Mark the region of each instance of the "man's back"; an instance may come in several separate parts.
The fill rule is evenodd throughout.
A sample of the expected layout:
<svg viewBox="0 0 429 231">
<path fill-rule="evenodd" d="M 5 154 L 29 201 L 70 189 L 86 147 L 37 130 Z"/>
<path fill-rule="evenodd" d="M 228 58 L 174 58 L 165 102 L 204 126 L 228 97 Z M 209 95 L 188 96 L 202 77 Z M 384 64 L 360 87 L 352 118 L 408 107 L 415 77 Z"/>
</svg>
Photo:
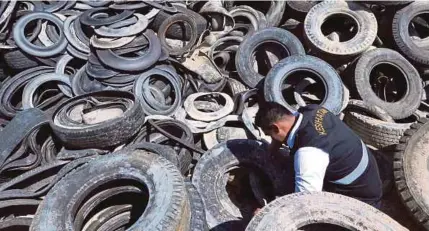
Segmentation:
<svg viewBox="0 0 429 231">
<path fill-rule="evenodd" d="M 327 110 L 316 105 L 311 105 L 299 109 L 302 119 L 296 132 L 295 142 L 293 143 L 292 153 L 300 153 L 299 149 L 303 150 L 311 148 L 317 152 L 329 154 L 329 162 L 327 166 L 323 185 L 324 190 L 347 195 L 371 204 L 380 200 L 382 193 L 382 185 L 380 180 L 376 161 L 372 155 L 363 144 L 359 137 L 338 118 Z M 315 161 L 315 159 L 305 158 L 307 159 L 298 158 L 299 161 Z"/>
</svg>

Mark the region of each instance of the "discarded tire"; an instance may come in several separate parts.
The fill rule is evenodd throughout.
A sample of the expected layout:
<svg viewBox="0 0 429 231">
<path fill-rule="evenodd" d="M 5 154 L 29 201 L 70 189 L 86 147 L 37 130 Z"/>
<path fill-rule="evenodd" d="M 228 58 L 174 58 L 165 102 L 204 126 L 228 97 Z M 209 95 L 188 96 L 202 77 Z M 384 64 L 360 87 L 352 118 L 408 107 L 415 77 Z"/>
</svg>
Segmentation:
<svg viewBox="0 0 429 231">
<path fill-rule="evenodd" d="M 217 145 L 211 149 L 200 160 L 197 165 L 194 173 L 192 181 L 203 199 L 208 224 L 210 229 L 220 230 L 241 229 L 246 225 L 236 217 L 243 216 L 238 208 L 231 202 L 225 189 L 225 174 L 237 166 L 249 166 L 260 169 L 268 178 L 273 188 L 275 194 L 281 194 L 288 191 L 287 184 L 284 184 L 284 179 L 287 179 L 287 173 L 279 166 L 269 160 L 269 156 L 258 154 L 265 152 L 261 144 L 255 141 L 245 140 L 231 140 Z M 293 186 L 290 185 L 289 191 Z"/>
<path fill-rule="evenodd" d="M 297 193 L 279 198 L 269 204 L 260 211 L 252 220 L 245 231 L 280 230 L 296 230 L 314 225 L 321 224 L 325 225 L 329 224 L 328 229 L 339 228 L 362 230 L 407 230 L 392 219 L 378 210 L 366 204 L 355 199 L 336 194 L 324 192 L 315 192 L 311 193 Z"/>
<path fill-rule="evenodd" d="M 394 157 L 394 176 L 396 184 L 396 187 L 404 204 L 415 218 L 425 229 L 429 229 L 429 224 L 428 219 L 429 215 L 428 210 L 429 206 L 428 205 L 429 201 L 427 197 L 425 183 L 429 175 L 425 164 L 427 160 L 427 147 L 429 124 L 428 118 L 424 118 L 413 124 L 409 130 L 405 131 L 404 135 L 395 149 L 396 151 Z"/>
<path fill-rule="evenodd" d="M 145 228 L 152 230 L 188 230 L 189 224 L 189 202 L 183 180 L 178 172 L 172 164 L 161 157 L 144 151 L 133 151 L 100 157 L 81 167 L 76 171 L 63 178 L 48 194 L 45 199 L 40 205 L 31 226 L 30 230 L 66 229 L 77 222 L 84 228 L 82 217 L 75 217 L 73 221 L 67 218 L 84 206 L 89 207 L 85 202 L 85 197 L 87 203 L 92 200 L 91 193 L 100 192 L 92 197 L 100 196 L 105 190 L 109 190 L 108 183 L 121 180 L 136 188 L 140 199 L 146 198 L 145 214 L 139 207 L 140 213 L 136 218 L 130 229 L 138 230 Z M 76 202 L 75 198 L 79 198 Z"/>
<path fill-rule="evenodd" d="M 323 1 L 94 1 L 0 1 L 0 230 L 50 230 L 123 230 L 128 229 L 173 230 L 227 230 L 242 231 L 258 210 L 277 197 L 293 191 L 293 162 L 286 156 L 284 162 L 265 154 L 266 143 L 271 141 L 254 123 L 255 114 L 260 105 L 268 101 L 275 101 L 294 111 L 309 104 L 319 104 L 336 114 L 368 144 L 377 148 L 389 158 L 393 146 L 405 154 L 401 165 L 395 160 L 396 181 L 405 203 L 420 222 L 427 226 L 425 213 L 419 199 L 408 184 L 403 188 L 403 181 L 413 182 L 421 176 L 405 176 L 407 161 L 411 162 L 408 143 L 401 143 L 421 124 L 415 121 L 429 115 L 428 92 L 428 54 L 429 20 L 426 3 L 407 1 L 367 1 L 359 2 Z M 161 192 L 172 192 L 169 205 L 146 207 L 149 190 L 157 199 Z M 386 190 L 391 185 L 392 169 L 381 157 L 380 167 Z M 137 173 L 131 169 L 144 169 L 138 173 L 149 183 L 146 188 L 133 180 Z M 118 178 L 98 187 L 97 179 L 115 173 Z M 151 179 L 165 187 L 160 189 L 151 184 Z M 195 190 L 189 182 L 183 185 L 183 179 L 192 180 Z M 398 221 L 407 226 L 408 222 L 399 217 Z M 158 223 L 156 227 L 148 226 L 148 222 Z M 148 163 L 155 174 L 149 175 Z M 165 213 L 167 206 L 175 211 Z M 159 178 L 172 176 L 163 182 Z"/>
</svg>

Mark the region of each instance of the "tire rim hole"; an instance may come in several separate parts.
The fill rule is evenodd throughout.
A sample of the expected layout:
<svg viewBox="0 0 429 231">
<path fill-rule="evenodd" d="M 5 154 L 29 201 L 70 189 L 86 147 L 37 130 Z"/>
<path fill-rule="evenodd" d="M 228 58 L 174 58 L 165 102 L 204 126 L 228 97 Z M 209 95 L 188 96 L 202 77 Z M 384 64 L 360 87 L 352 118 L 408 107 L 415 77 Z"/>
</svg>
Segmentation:
<svg viewBox="0 0 429 231">
<path fill-rule="evenodd" d="M 240 166 L 235 166 L 226 171 L 224 175 L 227 179 L 225 188 L 230 199 L 233 204 L 239 209 L 242 216 L 243 221 L 246 222 L 250 221 L 256 209 L 263 207 L 258 200 L 258 195 L 255 195 L 256 190 L 262 192 L 264 198 L 259 198 L 259 200 L 264 199 L 268 203 L 276 198 L 272 193 L 274 190 L 270 180 L 268 176 L 256 166 L 238 165 Z M 251 173 L 258 178 L 256 185 L 253 185 L 253 189 L 250 181 Z M 254 188 L 257 187 L 257 190 Z"/>
<path fill-rule="evenodd" d="M 91 219 L 100 214 L 107 209 L 120 205 L 130 205 L 128 209 L 121 213 L 130 213 L 130 218 L 126 226 L 127 229 L 134 224 L 142 215 L 146 209 L 149 199 L 149 191 L 147 186 L 135 180 L 127 179 L 115 179 L 107 182 L 90 191 L 90 193 L 82 200 L 80 204 L 76 204 L 73 209 L 72 220 L 74 222 L 75 230 L 85 230 L 92 223 Z M 79 211 L 87 201 L 94 198 L 96 194 L 106 190 L 116 188 L 122 186 L 133 186 L 140 191 L 139 192 L 133 191 L 124 191 L 108 197 L 102 201 L 85 213 L 81 213 L 83 217 L 76 217 L 80 211 Z M 96 221 L 100 218 L 104 218 L 99 216 Z M 107 223 L 110 219 L 106 219 Z M 104 224 L 102 222 L 99 227 Z"/>
<path fill-rule="evenodd" d="M 313 224 L 309 224 L 299 228 L 300 231 L 322 231 L 326 230 L 341 231 L 347 231 L 351 230 L 334 224 L 324 223 L 315 223 Z"/>
<path fill-rule="evenodd" d="M 355 19 L 348 15 L 344 14 L 337 13 L 327 17 L 324 21 L 321 26 L 321 30 L 324 36 L 333 41 L 340 42 L 346 42 L 352 39 L 357 35 L 358 29 L 358 24 Z"/>
<path fill-rule="evenodd" d="M 197 110 L 204 112 L 214 112 L 218 111 L 223 108 L 226 104 L 226 99 L 225 99 L 221 96 L 217 94 L 212 94 L 208 95 L 202 95 L 196 98 L 193 103 L 194 107 L 196 107 Z M 209 102 L 211 103 L 206 105 L 208 106 L 203 106 L 204 101 L 205 102 Z M 213 107 L 210 105 L 218 105 L 218 107 Z M 198 103 L 198 102 L 202 102 L 202 103 Z"/>
<path fill-rule="evenodd" d="M 429 13 L 422 13 L 424 14 L 420 14 L 413 18 L 408 26 L 408 32 L 414 42 L 415 43 L 420 47 L 424 47 L 429 50 Z"/>
<path fill-rule="evenodd" d="M 190 34 L 192 33 L 192 29 L 191 25 L 187 22 L 182 21 L 178 21 L 170 25 L 166 30 L 166 35 L 172 34 L 176 34 L 181 37 L 178 39 L 166 38 L 166 43 L 170 48 L 175 49 L 180 49 L 188 45 L 190 40 L 190 36 L 187 38 L 186 34 Z"/>
<path fill-rule="evenodd" d="M 283 97 L 285 101 L 292 105 L 298 104 L 294 94 L 295 94 L 296 86 L 301 83 L 305 79 L 310 79 L 316 82 L 307 86 L 303 88 L 299 94 L 307 105 L 310 104 L 323 104 L 326 98 L 326 94 L 325 85 L 321 79 L 319 75 L 311 71 L 305 70 L 298 70 L 290 73 L 287 78 L 283 83 L 282 92 Z"/>
<path fill-rule="evenodd" d="M 277 42 L 273 41 L 267 41 L 257 46 L 252 54 L 251 61 L 254 71 L 258 73 L 263 76 L 266 76 L 273 66 L 279 61 L 291 55 L 290 54 L 287 48 L 281 44 Z"/>
<path fill-rule="evenodd" d="M 373 91 L 378 97 L 384 101 L 389 102 L 396 102 L 402 99 L 406 95 L 407 91 L 407 81 L 403 72 L 397 67 L 393 65 L 385 63 L 376 65 L 371 71 L 370 74 L 370 83 Z"/>
</svg>

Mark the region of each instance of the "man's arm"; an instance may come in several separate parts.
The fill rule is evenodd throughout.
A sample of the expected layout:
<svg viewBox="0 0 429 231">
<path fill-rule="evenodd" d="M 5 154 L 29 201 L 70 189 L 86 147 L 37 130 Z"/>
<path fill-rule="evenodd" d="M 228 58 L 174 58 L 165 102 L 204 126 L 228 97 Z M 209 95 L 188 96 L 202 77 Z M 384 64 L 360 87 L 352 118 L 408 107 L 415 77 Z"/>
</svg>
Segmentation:
<svg viewBox="0 0 429 231">
<path fill-rule="evenodd" d="M 304 147 L 298 149 L 295 154 L 294 160 L 295 176 L 295 192 L 318 191 L 322 191 L 325 174 L 327 167 L 329 163 L 329 154 L 320 149 L 312 147 Z"/>
</svg>

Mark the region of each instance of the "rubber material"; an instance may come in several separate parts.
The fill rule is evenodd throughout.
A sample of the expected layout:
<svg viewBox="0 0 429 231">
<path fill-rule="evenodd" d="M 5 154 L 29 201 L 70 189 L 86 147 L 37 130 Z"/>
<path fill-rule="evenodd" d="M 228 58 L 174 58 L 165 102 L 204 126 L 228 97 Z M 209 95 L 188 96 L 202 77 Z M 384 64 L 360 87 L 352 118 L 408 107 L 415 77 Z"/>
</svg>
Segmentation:
<svg viewBox="0 0 429 231">
<path fill-rule="evenodd" d="M 236 66 L 238 74 L 242 81 L 248 86 L 252 88 L 256 87 L 258 84 L 265 77 L 254 71 L 253 67 L 253 63 L 251 63 L 251 59 L 256 48 L 260 45 L 265 42 L 274 42 L 278 43 L 282 45 L 289 55 L 304 55 L 305 53 L 304 49 L 299 39 L 289 32 L 285 30 L 277 28 L 268 28 L 256 32 L 250 37 L 241 43 L 237 52 L 235 59 Z"/>
<path fill-rule="evenodd" d="M 224 93 L 220 93 L 212 92 L 210 93 L 196 93 L 192 94 L 189 96 L 187 98 L 184 102 L 184 107 L 187 113 L 191 118 L 202 121 L 214 121 L 222 118 L 226 116 L 232 112 L 234 104 L 231 98 L 231 97 Z M 223 98 L 224 101 L 225 99 L 225 104 L 220 110 L 213 112 L 203 112 L 196 109 L 194 105 L 194 102 L 197 98 L 202 97 L 211 97 L 219 97 Z"/>
<path fill-rule="evenodd" d="M 109 50 L 96 50 L 97 55 L 102 63 L 114 69 L 126 71 L 142 71 L 146 69 L 152 65 L 158 60 L 161 55 L 161 45 L 158 39 L 152 30 L 145 30 L 147 31 L 143 34 L 149 42 L 149 47 L 147 51 L 139 57 L 135 58 L 126 58 L 116 55 L 113 51 Z"/>
<path fill-rule="evenodd" d="M 395 51 L 383 48 L 378 48 L 364 53 L 357 62 L 354 74 L 354 83 L 361 99 L 362 99 L 368 104 L 379 106 L 395 119 L 400 119 L 408 117 L 416 111 L 420 104 L 423 88 L 419 73 L 408 61 Z M 378 97 L 372 89 L 371 74 L 375 66 L 381 64 L 389 64 L 400 71 L 406 80 L 406 92 L 399 101 L 392 102 L 387 102 Z M 402 76 L 388 76 L 391 78 L 402 78 Z"/>
<path fill-rule="evenodd" d="M 251 221 L 245 231 L 254 231 L 271 230 L 275 231 L 284 230 L 298 230 L 305 225 L 322 223 L 325 224 L 332 224 L 350 230 L 369 230 L 373 231 L 382 230 L 394 230 L 403 231 L 408 230 L 385 214 L 369 205 L 352 198 L 333 193 L 323 192 L 306 192 L 302 193 L 297 193 L 281 197 L 272 202 L 263 208 Z"/>
<path fill-rule="evenodd" d="M 136 150 L 129 152 L 118 152 L 112 155 L 108 155 L 102 156 L 81 167 L 73 173 L 66 176 L 52 188 L 39 207 L 33 220 L 30 230 L 34 231 L 39 230 L 44 230 L 59 229 L 64 230 L 73 225 L 73 220 L 68 218 L 72 208 L 77 208 L 83 203 L 79 203 L 97 187 L 113 180 L 126 179 L 131 179 L 146 186 L 150 196 L 144 213 L 134 223 L 128 230 L 138 230 L 145 229 L 159 231 L 188 230 L 190 217 L 189 210 L 189 201 L 186 195 L 186 189 L 182 178 L 179 172 L 173 164 L 161 157 L 145 151 Z M 72 198 L 80 198 L 80 200 L 75 200 Z"/>
<path fill-rule="evenodd" d="M 192 17 L 185 14 L 180 13 L 172 16 L 168 18 L 161 24 L 158 30 L 158 34 L 157 34 L 160 40 L 161 45 L 168 51 L 170 55 L 173 55 L 180 56 L 187 52 L 193 47 L 196 42 L 198 38 L 197 29 L 197 25 L 193 18 Z M 191 36 L 189 40 L 187 40 L 187 44 L 180 48 L 172 47 L 167 43 L 166 38 L 166 34 L 169 29 L 174 24 L 178 24 L 176 23 L 181 22 L 186 25 L 187 23 L 190 27 L 191 32 Z"/>
<path fill-rule="evenodd" d="M 44 12 L 34 12 L 36 13 L 31 13 L 24 16 L 19 19 L 15 25 L 13 31 L 13 36 L 17 46 L 28 54 L 39 57 L 51 57 L 57 55 L 61 53 L 65 50 L 67 45 L 67 41 L 63 32 L 63 26 L 62 28 L 63 22 L 58 17 L 53 14 L 48 13 Z M 44 19 L 49 21 L 55 24 L 55 26 L 59 29 L 60 33 L 60 37 L 57 43 L 51 46 L 47 47 L 43 47 L 35 45 L 31 43 L 25 38 L 24 29 L 27 24 L 32 21 L 37 19 Z"/>
<path fill-rule="evenodd" d="M 429 52 L 426 50 L 427 46 L 419 46 L 409 33 L 409 26 L 414 17 L 420 14 L 426 13 L 429 9 L 429 5 L 423 2 L 416 1 L 396 12 L 392 24 L 392 31 L 394 40 L 399 50 L 409 59 L 418 64 L 423 65 L 429 65 Z M 423 40 L 427 42 L 427 39 Z"/>
<path fill-rule="evenodd" d="M 211 230 L 243 230 L 246 224 L 239 218 L 241 215 L 239 210 L 229 199 L 225 188 L 226 184 L 226 179 L 222 176 L 226 176 L 228 171 L 239 165 L 258 169 L 265 173 L 270 181 L 274 194 L 284 195 L 285 193 L 293 191 L 293 179 L 291 179 L 293 172 L 287 173 L 285 164 L 278 161 L 273 161 L 270 156 L 266 152 L 264 145 L 256 141 L 248 140 L 230 140 L 216 146 L 205 153 L 196 165 L 193 176 L 192 182 L 197 189 L 203 200 L 208 224 Z M 291 180 L 291 184 L 284 183 L 289 179 Z"/>
<path fill-rule="evenodd" d="M 144 115 L 138 99 L 131 93 L 118 91 L 101 91 L 80 96 L 75 97 L 67 101 L 59 108 L 54 113 L 51 122 L 51 126 L 56 136 L 66 145 L 70 147 L 81 148 L 104 148 L 113 146 L 124 143 L 130 138 L 137 133 L 138 129 L 142 126 L 144 119 Z M 119 106 L 123 109 L 123 113 L 118 117 L 114 118 L 104 118 L 106 121 L 96 121 L 89 124 L 83 122 L 84 118 L 82 114 L 79 122 L 79 117 L 72 119 L 70 114 L 74 107 L 81 105 L 81 109 L 75 108 L 84 112 L 86 103 L 94 104 L 94 109 L 99 109 L 113 107 L 114 108 Z M 91 110 L 90 106 L 87 110 Z"/>
<path fill-rule="evenodd" d="M 277 102 L 293 112 L 297 110 L 287 103 L 282 94 L 281 88 L 284 82 L 293 72 L 303 70 L 311 72 L 317 76 L 323 83 L 325 88 L 325 97 L 320 105 L 337 115 L 341 112 L 343 104 L 344 92 L 343 83 L 334 68 L 324 61 L 318 58 L 310 56 L 292 56 L 284 59 L 279 62 L 271 69 L 266 78 L 264 86 L 264 96 L 266 101 L 273 102 Z"/>
<path fill-rule="evenodd" d="M 40 75 L 32 80 L 25 86 L 22 97 L 22 106 L 23 110 L 36 107 L 33 103 L 33 99 L 34 95 L 36 92 L 37 88 L 44 84 L 45 83 L 51 81 L 61 82 L 69 87 L 67 92 L 66 92 L 68 97 L 72 97 L 70 78 L 67 75 L 54 73 L 49 73 L 51 74 L 46 74 Z"/>
<path fill-rule="evenodd" d="M 370 10 L 354 2 L 338 1 L 324 1 L 311 8 L 306 17 L 304 23 L 304 36 L 311 47 L 313 52 L 319 53 L 327 55 L 332 55 L 348 57 L 357 55 L 363 52 L 371 46 L 376 38 L 378 29 L 376 17 Z M 342 42 L 333 41 L 324 36 L 321 30 L 322 24 L 326 21 L 329 16 L 336 15 L 334 14 L 345 15 L 352 18 L 357 23 L 358 28 L 356 35 L 350 40 Z"/>
<path fill-rule="evenodd" d="M 393 168 L 394 168 L 394 177 L 397 189 L 403 203 L 413 216 L 417 222 L 421 224 L 426 230 L 429 229 L 429 208 L 425 184 L 427 183 L 428 173 L 426 166 L 427 156 L 427 144 L 429 125 L 427 118 L 423 118 L 416 123 L 412 125 L 410 129 L 405 132 L 399 143 L 395 148 Z"/>
<path fill-rule="evenodd" d="M 98 13 L 109 10 L 107 7 L 99 7 L 101 8 L 96 8 L 87 10 L 83 12 L 79 18 L 81 23 L 88 26 L 101 26 L 108 25 L 121 21 L 126 18 L 130 17 L 134 12 L 133 11 L 125 10 L 120 13 L 110 17 L 105 18 L 105 17 L 100 18 L 92 17 Z"/>
<path fill-rule="evenodd" d="M 0 166 L 2 166 L 6 160 L 12 153 L 16 147 L 20 144 L 25 137 L 36 128 L 42 124 L 46 124 L 47 119 L 42 111 L 34 108 L 26 110 L 17 114 L 12 121 L 8 123 L 6 127 L 4 127 L 0 133 L 1 140 L 0 145 Z"/>
<path fill-rule="evenodd" d="M 385 148 L 398 143 L 401 137 L 407 129 L 409 129 L 412 123 L 396 123 L 386 122 L 353 112 L 346 112 L 344 118 L 344 122 L 353 130 L 354 130 L 365 143 L 373 146 L 380 149 Z"/>
</svg>

